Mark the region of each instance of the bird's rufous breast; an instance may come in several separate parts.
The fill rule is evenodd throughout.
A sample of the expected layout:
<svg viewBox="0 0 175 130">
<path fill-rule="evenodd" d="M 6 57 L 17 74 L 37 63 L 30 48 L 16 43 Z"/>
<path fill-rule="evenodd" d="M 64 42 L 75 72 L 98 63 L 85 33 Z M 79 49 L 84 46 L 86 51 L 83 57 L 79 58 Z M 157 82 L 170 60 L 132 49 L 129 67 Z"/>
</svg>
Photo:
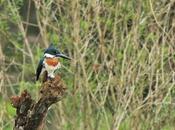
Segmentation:
<svg viewBox="0 0 175 130">
<path fill-rule="evenodd" d="M 58 58 L 54 57 L 55 58 L 46 58 L 46 62 L 47 64 L 52 66 L 56 66 L 59 62 Z"/>
</svg>

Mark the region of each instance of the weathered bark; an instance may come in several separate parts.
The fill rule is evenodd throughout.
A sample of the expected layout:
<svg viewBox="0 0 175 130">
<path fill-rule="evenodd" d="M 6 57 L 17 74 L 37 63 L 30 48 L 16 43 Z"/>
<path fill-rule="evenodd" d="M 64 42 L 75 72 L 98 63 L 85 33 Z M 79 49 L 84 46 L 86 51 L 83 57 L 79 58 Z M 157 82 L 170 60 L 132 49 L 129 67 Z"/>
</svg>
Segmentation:
<svg viewBox="0 0 175 130">
<path fill-rule="evenodd" d="M 48 80 L 41 85 L 40 94 L 41 95 L 39 101 L 35 102 L 31 97 L 29 93 L 25 90 L 22 92 L 20 96 L 12 96 L 11 99 L 12 104 L 16 109 L 16 113 L 14 130 L 41 130 L 43 126 L 45 117 L 48 109 L 51 105 L 59 101 L 64 97 L 66 88 L 62 81 L 61 80 L 60 76 L 56 76 L 55 79 L 51 80 Z"/>
</svg>

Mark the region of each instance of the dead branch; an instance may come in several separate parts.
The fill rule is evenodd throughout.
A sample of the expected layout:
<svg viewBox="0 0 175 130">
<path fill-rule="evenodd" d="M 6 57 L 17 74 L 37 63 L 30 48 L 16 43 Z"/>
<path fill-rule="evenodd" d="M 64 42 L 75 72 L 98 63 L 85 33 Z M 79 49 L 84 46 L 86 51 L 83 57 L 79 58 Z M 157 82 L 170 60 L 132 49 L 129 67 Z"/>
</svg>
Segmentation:
<svg viewBox="0 0 175 130">
<path fill-rule="evenodd" d="M 59 101 L 64 97 L 66 88 L 62 81 L 61 80 L 60 76 L 56 76 L 55 79 L 46 81 L 41 85 L 40 94 L 41 95 L 39 100 L 40 101 L 36 102 L 32 99 L 30 94 L 25 90 L 22 92 L 20 96 L 12 96 L 11 99 L 12 104 L 16 109 L 16 113 L 14 130 L 41 130 L 43 126 L 44 119 L 46 115 L 48 108 L 53 104 Z"/>
</svg>

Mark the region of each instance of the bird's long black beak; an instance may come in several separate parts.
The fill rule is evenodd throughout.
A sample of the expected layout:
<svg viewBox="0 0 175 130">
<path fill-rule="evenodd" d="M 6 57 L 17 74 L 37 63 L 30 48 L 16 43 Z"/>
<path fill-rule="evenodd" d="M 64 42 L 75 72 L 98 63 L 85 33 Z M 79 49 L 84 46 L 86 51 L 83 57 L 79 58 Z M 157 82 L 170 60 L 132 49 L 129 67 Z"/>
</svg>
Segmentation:
<svg viewBox="0 0 175 130">
<path fill-rule="evenodd" d="M 72 59 L 67 56 L 61 53 L 60 54 L 56 54 L 56 57 L 60 57 L 68 60 L 70 60 Z"/>
</svg>

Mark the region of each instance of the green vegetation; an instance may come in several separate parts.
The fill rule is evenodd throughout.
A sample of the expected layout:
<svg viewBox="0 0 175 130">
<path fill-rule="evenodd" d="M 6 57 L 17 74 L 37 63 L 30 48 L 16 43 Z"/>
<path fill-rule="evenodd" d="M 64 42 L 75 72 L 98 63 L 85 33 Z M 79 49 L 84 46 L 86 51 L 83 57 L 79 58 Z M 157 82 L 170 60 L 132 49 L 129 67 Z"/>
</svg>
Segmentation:
<svg viewBox="0 0 175 130">
<path fill-rule="evenodd" d="M 175 130 L 175 78 L 175 43 L 175 2 L 167 0 L 103 0 L 99 1 L 91 0 L 43 0 L 0 0 L 0 130 L 11 130 L 13 126 L 15 112 L 10 103 L 9 98 L 13 95 L 18 95 L 22 90 L 26 89 L 30 91 L 34 99 L 38 98 L 38 90 L 41 82 L 35 82 L 35 72 L 39 59 L 42 55 L 44 50 L 52 41 L 62 51 L 74 59 L 70 62 L 62 59 L 63 67 L 59 72 L 68 88 L 68 95 L 60 102 L 50 108 L 47 116 L 45 130 Z"/>
</svg>

